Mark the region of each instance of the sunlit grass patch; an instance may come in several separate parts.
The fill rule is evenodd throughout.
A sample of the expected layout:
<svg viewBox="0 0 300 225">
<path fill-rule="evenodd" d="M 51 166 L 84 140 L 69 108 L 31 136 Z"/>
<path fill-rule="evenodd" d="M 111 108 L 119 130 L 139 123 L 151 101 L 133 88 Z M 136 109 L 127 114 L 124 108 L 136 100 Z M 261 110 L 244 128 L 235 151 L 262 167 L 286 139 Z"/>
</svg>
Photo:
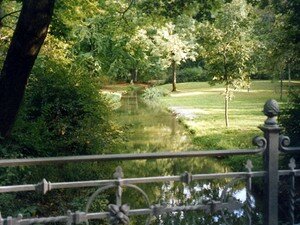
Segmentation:
<svg viewBox="0 0 300 225">
<path fill-rule="evenodd" d="M 233 97 L 229 104 L 229 120 L 230 126 L 226 129 L 224 115 L 224 97 L 222 93 L 224 89 L 222 85 L 217 85 L 211 86 L 206 82 L 180 83 L 177 87 L 179 92 L 175 92 L 161 98 L 162 104 L 170 108 L 179 108 L 181 112 L 185 110 L 190 113 L 194 113 L 193 119 L 184 116 L 184 112 L 180 114 L 183 116 L 179 119 L 194 136 L 194 143 L 201 149 L 223 149 L 246 148 L 252 147 L 252 137 L 262 133 L 257 127 L 262 124 L 266 118 L 262 112 L 263 107 L 266 101 L 271 98 L 277 100 L 281 106 L 287 99 L 288 82 L 284 82 L 284 89 L 282 101 L 280 99 L 280 83 L 268 81 L 253 81 L 250 90 L 244 89 L 238 90 L 234 90 Z M 171 86 L 169 84 L 158 87 L 165 92 L 171 90 Z M 300 87 L 300 82 L 294 82 L 289 85 Z"/>
</svg>

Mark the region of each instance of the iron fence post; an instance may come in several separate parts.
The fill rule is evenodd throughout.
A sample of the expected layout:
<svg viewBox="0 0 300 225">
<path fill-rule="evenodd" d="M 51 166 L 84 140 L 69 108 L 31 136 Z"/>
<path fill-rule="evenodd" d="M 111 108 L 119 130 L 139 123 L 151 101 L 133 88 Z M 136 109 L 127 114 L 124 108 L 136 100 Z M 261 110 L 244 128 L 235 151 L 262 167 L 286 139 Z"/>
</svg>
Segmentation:
<svg viewBox="0 0 300 225">
<path fill-rule="evenodd" d="M 278 186 L 279 179 L 278 166 L 279 144 L 279 134 L 282 129 L 278 125 L 275 117 L 279 114 L 279 108 L 278 103 L 274 100 L 269 100 L 265 103 L 263 113 L 268 117 L 263 126 L 258 127 L 264 132 L 264 136 L 267 141 L 267 146 L 263 156 L 264 164 L 264 168 L 266 172 L 264 179 L 264 225 L 278 225 Z"/>
</svg>

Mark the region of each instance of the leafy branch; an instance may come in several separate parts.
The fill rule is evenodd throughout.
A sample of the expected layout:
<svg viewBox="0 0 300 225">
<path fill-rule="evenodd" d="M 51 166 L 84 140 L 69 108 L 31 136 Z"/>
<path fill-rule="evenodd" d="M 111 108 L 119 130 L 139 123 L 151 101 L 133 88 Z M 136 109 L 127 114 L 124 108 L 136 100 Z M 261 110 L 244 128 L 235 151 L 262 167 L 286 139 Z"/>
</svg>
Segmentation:
<svg viewBox="0 0 300 225">
<path fill-rule="evenodd" d="M 22 10 L 16 10 L 18 11 L 14 11 L 9 13 L 2 16 L 0 12 L 0 17 L 1 15 L 0 20 L 1 21 L 7 17 L 20 12 Z M 16 15 L 15 17 L 17 18 Z"/>
</svg>

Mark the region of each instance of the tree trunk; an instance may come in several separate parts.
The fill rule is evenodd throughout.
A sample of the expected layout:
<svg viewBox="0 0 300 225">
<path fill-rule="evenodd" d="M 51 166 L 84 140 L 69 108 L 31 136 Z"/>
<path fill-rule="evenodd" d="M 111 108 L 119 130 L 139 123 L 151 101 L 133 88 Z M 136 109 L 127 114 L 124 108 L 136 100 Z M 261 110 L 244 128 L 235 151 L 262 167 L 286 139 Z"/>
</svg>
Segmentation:
<svg viewBox="0 0 300 225">
<path fill-rule="evenodd" d="M 132 83 L 136 83 L 138 79 L 138 69 L 135 68 L 130 70 L 131 75 L 131 79 Z"/>
<path fill-rule="evenodd" d="M 174 61 L 172 61 L 172 79 L 173 77 L 172 86 L 172 92 L 176 92 L 177 91 L 176 84 L 176 62 Z"/>
<path fill-rule="evenodd" d="M 227 62 L 226 51 L 224 50 L 225 51 L 223 55 L 224 74 L 225 86 L 225 102 L 224 100 L 225 106 L 225 123 L 227 128 L 229 127 L 229 123 L 228 108 L 230 95 L 229 86 L 228 76 L 227 67 Z"/>
<path fill-rule="evenodd" d="M 229 105 L 229 96 L 230 98 L 229 94 L 230 96 L 229 90 L 229 86 L 230 85 L 226 84 L 225 95 L 225 121 L 226 127 L 229 127 L 229 118 L 228 113 L 229 115 L 228 111 Z"/>
<path fill-rule="evenodd" d="M 281 72 L 280 77 L 280 100 L 282 100 L 283 94 L 283 72 Z"/>
<path fill-rule="evenodd" d="M 15 120 L 23 98 L 27 81 L 36 58 L 46 37 L 48 29 L 53 13 L 54 4 L 55 0 L 24 0 L 22 8 L 7 54 L 0 76 L 0 133 L 2 137 L 7 137 L 10 133 L 13 124 Z"/>
<path fill-rule="evenodd" d="M 288 63 L 288 76 L 289 84 L 289 88 L 291 85 L 291 72 L 290 63 Z"/>
</svg>

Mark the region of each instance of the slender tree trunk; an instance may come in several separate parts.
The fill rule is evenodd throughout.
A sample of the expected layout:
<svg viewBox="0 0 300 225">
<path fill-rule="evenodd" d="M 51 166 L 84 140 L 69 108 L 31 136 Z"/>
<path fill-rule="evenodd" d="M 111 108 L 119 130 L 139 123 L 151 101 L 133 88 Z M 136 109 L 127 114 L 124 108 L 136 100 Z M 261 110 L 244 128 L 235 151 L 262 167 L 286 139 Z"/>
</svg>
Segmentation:
<svg viewBox="0 0 300 225">
<path fill-rule="evenodd" d="M 176 62 L 174 61 L 172 61 L 172 79 L 173 77 L 172 86 L 172 92 L 176 92 L 177 91 L 176 82 Z"/>
<path fill-rule="evenodd" d="M 230 95 L 229 97 L 230 93 L 229 86 L 230 85 L 226 84 L 225 91 L 225 121 L 226 127 L 229 127 L 229 115 L 228 117 L 229 111 L 228 113 L 229 105 L 229 99 Z"/>
<path fill-rule="evenodd" d="M 131 77 L 131 83 L 136 83 L 138 78 L 137 75 L 138 77 L 138 69 L 134 68 L 132 69 L 130 69 Z"/>
<path fill-rule="evenodd" d="M 291 85 L 291 72 L 290 63 L 288 63 L 288 76 L 289 84 L 289 88 Z"/>
<path fill-rule="evenodd" d="M 227 64 L 226 49 L 224 49 L 223 60 L 224 68 L 224 72 L 225 88 L 225 102 L 224 100 L 225 106 L 225 124 L 228 129 L 229 126 L 229 118 L 228 114 L 229 114 L 228 110 L 230 94 L 229 86 L 228 75 L 227 68 Z"/>
<path fill-rule="evenodd" d="M 26 84 L 35 60 L 46 37 L 53 12 L 54 4 L 55 0 L 24 0 L 22 8 L 6 57 L 0 76 L 0 133 L 2 137 L 6 137 L 9 135 L 24 95 Z"/>
<path fill-rule="evenodd" d="M 282 100 L 283 96 L 283 72 L 281 72 L 280 77 L 280 100 Z"/>
<path fill-rule="evenodd" d="M 138 81 L 138 69 L 135 68 L 134 70 L 133 79 L 135 83 Z"/>
</svg>

